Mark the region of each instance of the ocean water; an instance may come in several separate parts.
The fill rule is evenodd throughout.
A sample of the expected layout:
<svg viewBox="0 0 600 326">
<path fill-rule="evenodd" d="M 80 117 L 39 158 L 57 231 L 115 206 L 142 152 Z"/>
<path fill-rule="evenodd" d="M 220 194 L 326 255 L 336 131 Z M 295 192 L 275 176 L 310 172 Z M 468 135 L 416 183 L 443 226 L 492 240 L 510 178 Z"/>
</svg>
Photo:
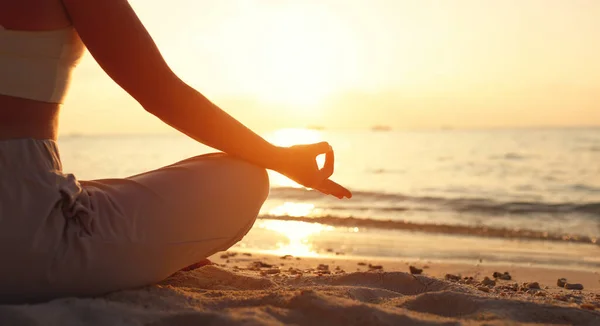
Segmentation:
<svg viewBox="0 0 600 326">
<path fill-rule="evenodd" d="M 326 131 L 290 129 L 264 133 L 266 138 L 280 145 L 328 140 L 336 151 L 336 170 L 333 179 L 353 190 L 354 196 L 351 200 L 338 200 L 298 186 L 283 176 L 270 172 L 272 190 L 261 212 L 261 219 L 241 245 L 249 249 L 264 249 L 301 254 L 333 253 L 339 249 L 345 254 L 386 257 L 411 257 L 417 259 L 482 259 L 482 251 L 473 250 L 473 241 L 488 249 L 486 260 L 502 262 L 536 261 L 550 265 L 568 264 L 593 268 L 600 267 L 598 239 L 600 235 L 600 128 L 563 129 L 465 130 L 407 131 Z M 180 135 L 111 135 L 107 136 L 64 136 L 58 139 L 65 170 L 81 179 L 124 177 L 152 169 L 212 150 Z M 419 250 L 407 250 L 407 243 L 397 249 L 400 237 L 419 244 Z M 566 255 L 574 258 L 567 262 L 552 255 L 560 250 L 571 253 Z M 440 246 L 440 241 L 454 244 L 455 249 L 449 251 L 447 245 Z M 488 248 L 501 248 L 494 255 Z M 587 253 L 578 258 L 572 252 Z"/>
</svg>

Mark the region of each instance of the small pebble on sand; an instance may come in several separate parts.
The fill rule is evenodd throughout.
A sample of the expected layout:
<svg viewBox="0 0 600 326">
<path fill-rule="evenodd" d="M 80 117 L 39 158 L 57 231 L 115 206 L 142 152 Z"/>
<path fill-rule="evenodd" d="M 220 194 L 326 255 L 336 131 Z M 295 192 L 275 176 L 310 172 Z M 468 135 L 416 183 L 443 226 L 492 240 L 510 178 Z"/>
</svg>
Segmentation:
<svg viewBox="0 0 600 326">
<path fill-rule="evenodd" d="M 511 275 L 507 272 L 502 273 L 498 272 L 494 272 L 493 275 L 494 278 L 498 278 L 502 280 L 510 280 L 512 279 Z"/>
<path fill-rule="evenodd" d="M 288 255 L 281 256 L 280 259 L 284 259 L 293 258 L 293 256 L 288 254 Z"/>
<path fill-rule="evenodd" d="M 261 261 L 256 261 L 252 263 L 251 263 L 249 267 L 250 270 L 257 270 L 261 268 L 272 268 L 273 266 L 273 265 L 265 263 Z"/>
<path fill-rule="evenodd" d="M 578 283 L 565 283 L 564 287 L 565 289 L 574 290 L 583 290 L 584 288 L 582 284 Z"/>
<path fill-rule="evenodd" d="M 332 252 L 335 251 L 331 248 L 327 248 L 326 251 L 328 252 Z"/>
<path fill-rule="evenodd" d="M 496 282 L 487 277 L 485 277 L 482 282 L 483 285 L 486 286 L 492 286 L 492 287 L 496 285 Z"/>
<path fill-rule="evenodd" d="M 410 273 L 413 274 L 417 274 L 417 275 L 422 273 L 423 271 L 423 269 L 420 269 L 411 265 L 412 266 L 409 266 Z"/>
<path fill-rule="evenodd" d="M 531 283 L 526 283 L 526 287 L 529 289 L 540 289 L 540 286 L 538 282 L 529 282 Z"/>
<path fill-rule="evenodd" d="M 460 280 L 461 278 L 461 277 L 456 275 L 450 274 L 446 274 L 445 277 L 445 279 L 451 281 L 455 281 L 455 282 Z"/>
<path fill-rule="evenodd" d="M 360 266 L 366 266 L 367 264 L 363 262 L 358 262 L 357 265 Z"/>
<path fill-rule="evenodd" d="M 237 256 L 237 252 L 226 252 L 219 257 L 222 259 L 226 259 L 228 258 Z"/>
<path fill-rule="evenodd" d="M 273 268 L 266 270 L 266 274 L 272 275 L 273 274 L 279 274 L 281 272 L 279 268 Z"/>
<path fill-rule="evenodd" d="M 565 278 L 559 278 L 557 281 L 557 286 L 562 287 L 564 287 L 567 281 L 567 279 Z"/>
<path fill-rule="evenodd" d="M 373 265 L 369 264 L 368 266 L 370 270 L 382 270 L 383 268 L 383 266 L 381 265 Z"/>
<path fill-rule="evenodd" d="M 246 256 L 250 256 L 249 257 L 253 255 L 250 253 L 242 253 L 242 255 Z"/>
<path fill-rule="evenodd" d="M 329 271 L 329 265 L 321 264 L 319 264 L 317 268 L 318 271 Z"/>
<path fill-rule="evenodd" d="M 563 301 L 567 301 L 568 300 L 566 296 L 562 295 L 554 295 L 553 298 L 557 300 Z"/>
<path fill-rule="evenodd" d="M 489 288 L 484 286 L 480 286 L 479 288 L 478 286 L 478 290 L 488 293 L 490 292 L 490 289 Z"/>
</svg>

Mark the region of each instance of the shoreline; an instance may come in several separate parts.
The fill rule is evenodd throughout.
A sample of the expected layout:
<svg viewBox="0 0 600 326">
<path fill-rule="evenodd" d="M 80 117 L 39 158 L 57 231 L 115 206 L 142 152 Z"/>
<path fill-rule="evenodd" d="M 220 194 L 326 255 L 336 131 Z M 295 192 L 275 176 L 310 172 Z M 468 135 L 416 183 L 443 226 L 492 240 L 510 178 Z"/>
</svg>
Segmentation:
<svg viewBox="0 0 600 326">
<path fill-rule="evenodd" d="M 414 230 L 376 229 L 364 227 L 337 227 L 316 223 L 309 223 L 302 221 L 288 221 L 259 219 L 249 233 L 232 250 L 248 250 L 253 252 L 278 255 L 291 254 L 302 257 L 337 256 L 350 259 L 367 259 L 391 261 L 397 260 L 408 261 L 432 261 L 451 264 L 478 264 L 501 266 L 541 267 L 548 269 L 560 269 L 594 271 L 600 270 L 600 249 L 599 245 L 571 242 L 537 240 L 460 235 L 424 232 Z"/>
<path fill-rule="evenodd" d="M 529 263 L 516 263 L 481 261 L 474 260 L 449 258 L 445 259 L 429 259 L 398 257 L 382 257 L 356 256 L 344 254 L 337 255 L 330 253 L 326 253 L 315 256 L 293 256 L 296 258 L 334 263 L 340 261 L 345 267 L 350 262 L 377 262 L 378 264 L 398 267 L 400 263 L 407 265 L 416 265 L 438 266 L 441 268 L 447 268 L 452 271 L 459 271 L 466 267 L 472 267 L 481 270 L 494 270 L 529 269 L 539 271 L 550 271 L 554 274 L 558 274 L 562 271 L 596 275 L 600 274 L 599 270 L 590 267 L 574 266 L 569 265 L 561 266 L 547 264 Z M 249 248 L 233 247 L 227 252 L 248 253 L 257 257 L 281 257 L 282 255 L 275 250 L 261 250 Z M 432 274 L 432 276 L 440 277 L 441 274 Z M 222 265 L 221 259 L 215 261 Z M 600 276 L 598 282 L 598 288 L 600 288 Z M 217 258 L 216 254 L 210 259 Z M 432 269 L 433 272 L 438 269 Z M 408 272 L 408 269 L 402 271 Z"/>
<path fill-rule="evenodd" d="M 299 216 L 278 216 L 266 215 L 260 215 L 258 219 L 268 220 L 289 221 L 293 221 L 309 223 L 316 223 L 339 227 L 364 227 L 385 230 L 393 229 L 394 230 L 413 231 L 427 233 L 454 235 L 459 235 L 505 239 L 513 239 L 532 240 L 549 241 L 598 245 L 600 250 L 600 243 L 598 238 L 581 235 L 564 233 L 560 234 L 534 230 L 524 229 L 513 229 L 497 227 L 477 225 L 460 225 L 429 223 L 418 223 L 400 220 L 331 216 L 331 215 L 315 217 Z"/>
</svg>

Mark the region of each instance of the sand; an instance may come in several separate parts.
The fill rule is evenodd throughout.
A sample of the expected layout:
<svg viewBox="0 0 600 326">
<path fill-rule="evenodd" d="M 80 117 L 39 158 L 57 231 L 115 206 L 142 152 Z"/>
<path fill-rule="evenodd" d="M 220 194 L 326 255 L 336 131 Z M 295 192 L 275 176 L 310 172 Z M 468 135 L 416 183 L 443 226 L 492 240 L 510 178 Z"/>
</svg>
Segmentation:
<svg viewBox="0 0 600 326">
<path fill-rule="evenodd" d="M 454 264 L 444 264 L 432 262 L 366 261 L 343 257 L 311 258 L 279 257 L 236 252 L 210 257 L 216 264 L 176 274 L 159 284 L 139 289 L 119 292 L 96 298 L 67 298 L 34 305 L 0 306 L 0 325 L 279 325 L 283 324 L 316 325 L 464 325 L 552 324 L 600 325 L 600 276 L 597 272 L 571 271 L 521 267 Z M 568 290 L 558 287 L 556 282 L 559 277 L 567 278 L 567 282 L 583 284 L 585 290 Z M 512 280 L 495 280 L 495 285 L 491 284 L 494 272 L 509 273 Z M 409 265 L 422 270 L 422 275 L 413 275 L 409 273 Z M 460 280 L 446 280 L 446 274 L 460 275 Z M 486 285 L 480 283 L 487 276 Z M 538 282 L 538 286 L 524 283 Z"/>
</svg>

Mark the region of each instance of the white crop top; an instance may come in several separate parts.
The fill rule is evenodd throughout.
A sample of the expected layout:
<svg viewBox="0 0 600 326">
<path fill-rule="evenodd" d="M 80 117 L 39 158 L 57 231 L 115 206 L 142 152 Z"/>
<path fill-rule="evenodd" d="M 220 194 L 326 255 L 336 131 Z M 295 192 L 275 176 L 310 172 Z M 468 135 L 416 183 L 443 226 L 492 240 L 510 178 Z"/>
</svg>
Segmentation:
<svg viewBox="0 0 600 326">
<path fill-rule="evenodd" d="M 84 51 L 84 46 L 73 27 L 47 31 L 26 31 L 8 30 L 0 26 L 0 94 L 51 103 L 63 103 L 69 86 L 72 71 L 79 61 Z"/>
</svg>

